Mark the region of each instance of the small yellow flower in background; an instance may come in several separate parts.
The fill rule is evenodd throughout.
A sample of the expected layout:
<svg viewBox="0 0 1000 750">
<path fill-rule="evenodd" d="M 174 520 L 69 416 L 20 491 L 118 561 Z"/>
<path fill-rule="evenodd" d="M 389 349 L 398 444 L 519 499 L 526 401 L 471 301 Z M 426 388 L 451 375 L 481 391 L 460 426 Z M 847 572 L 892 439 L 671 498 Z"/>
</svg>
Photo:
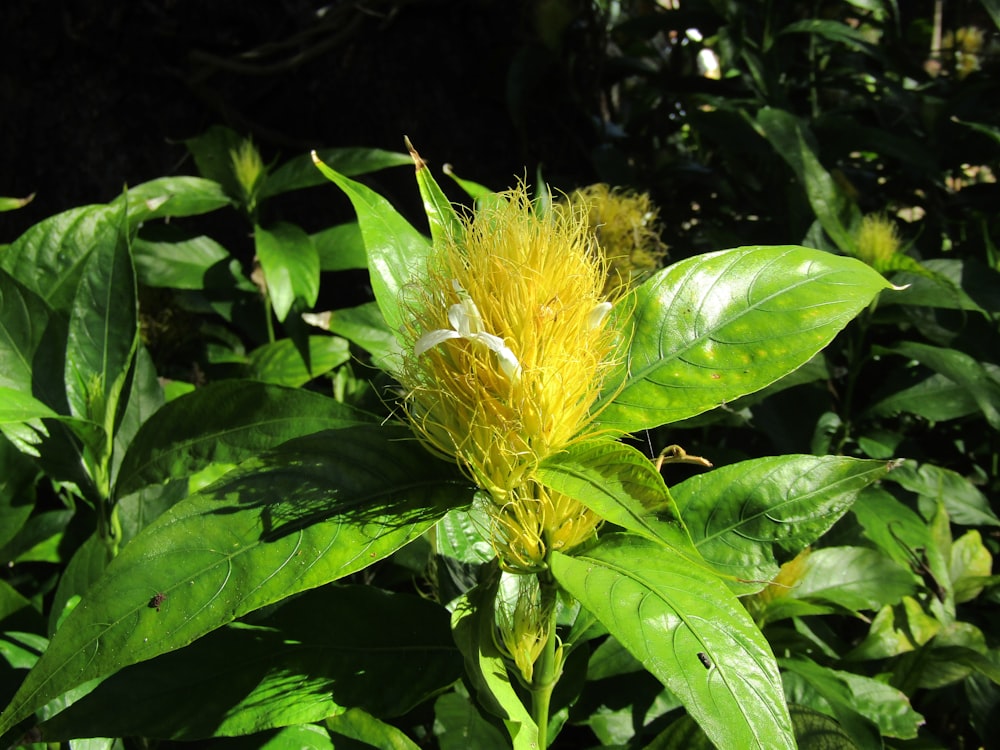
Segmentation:
<svg viewBox="0 0 1000 750">
<path fill-rule="evenodd" d="M 604 290 L 606 296 L 613 299 L 621 296 L 633 288 L 661 266 L 667 250 L 659 237 L 658 211 L 648 195 L 618 191 L 605 184 L 595 184 L 573 192 L 565 202 L 557 205 L 574 210 L 585 209 L 590 227 L 597 237 L 598 246 L 608 262 L 608 275 Z"/>
<path fill-rule="evenodd" d="M 877 270 L 883 270 L 900 249 L 902 242 L 897 226 L 894 221 L 881 214 L 871 214 L 864 216 L 855 237 L 858 250 L 858 258 Z"/>
<path fill-rule="evenodd" d="M 533 209 L 524 186 L 506 193 L 465 221 L 464 235 L 435 248 L 424 277 L 408 289 L 404 303 L 408 313 L 402 383 L 407 390 L 406 409 L 418 435 L 433 451 L 455 461 L 488 495 L 492 542 L 506 570 L 531 573 L 543 568 L 550 549 L 566 550 L 592 538 L 600 519 L 576 501 L 549 491 L 533 480 L 536 466 L 574 442 L 594 436 L 592 408 L 614 356 L 617 336 L 606 324 L 611 304 L 604 296 L 607 266 L 596 250 L 586 217 L 581 210 L 564 210 L 540 216 Z"/>
<path fill-rule="evenodd" d="M 266 168 L 259 152 L 250 139 L 242 141 L 237 149 L 230 150 L 229 155 L 234 175 L 243 193 L 243 197 L 248 209 L 253 212 L 256 202 L 256 195 L 260 184 L 266 175 Z"/>
</svg>

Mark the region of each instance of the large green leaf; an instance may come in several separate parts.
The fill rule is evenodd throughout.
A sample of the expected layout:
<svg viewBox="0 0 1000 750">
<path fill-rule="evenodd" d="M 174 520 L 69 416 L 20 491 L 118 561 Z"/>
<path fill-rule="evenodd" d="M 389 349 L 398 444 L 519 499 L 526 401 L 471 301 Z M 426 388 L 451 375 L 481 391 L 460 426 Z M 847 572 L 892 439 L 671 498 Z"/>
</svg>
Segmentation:
<svg viewBox="0 0 1000 750">
<path fill-rule="evenodd" d="M 367 269 L 368 265 L 364 242 L 360 227 L 356 221 L 329 227 L 310 236 L 319 255 L 321 271 L 359 270 Z M 310 168 L 315 171 L 315 167 L 310 164 Z"/>
<path fill-rule="evenodd" d="M 213 239 L 204 235 L 191 235 L 179 230 L 173 225 L 164 224 L 143 230 L 133 243 L 133 255 L 138 281 L 145 286 L 195 290 L 239 288 L 248 292 L 257 292 L 256 288 L 243 274 L 239 263 L 226 249 Z"/>
<path fill-rule="evenodd" d="M 880 290 L 891 286 L 880 275 L 858 260 L 799 247 L 744 247 L 693 257 L 662 270 L 638 288 L 635 298 L 615 307 L 619 327 L 632 334 L 624 358 L 609 379 L 597 407 L 602 426 L 625 431 L 649 428 L 691 417 L 767 386 L 802 365 L 827 344 Z"/>
<path fill-rule="evenodd" d="M 362 747 L 378 750 L 420 750 L 420 746 L 415 743 L 399 728 L 375 718 L 360 708 L 352 708 L 343 713 L 327 718 L 323 723 L 340 746 L 348 748 L 355 747 L 350 740 L 363 743 Z M 348 743 L 341 743 L 342 738 L 348 738 Z M 301 750 L 298 748 L 289 748 L 289 750 Z"/>
<path fill-rule="evenodd" d="M 108 676 L 127 666 L 175 650 L 251 611 L 365 568 L 420 535 L 450 508 L 470 501 L 470 490 L 447 463 L 430 460 L 422 447 L 402 428 L 358 426 L 300 438 L 247 463 L 211 487 L 179 503 L 141 532 L 113 561 L 66 620 L 0 719 L 0 735 L 6 734 L 48 701 L 89 680 Z"/>
<path fill-rule="evenodd" d="M 796 747 L 776 663 L 767 643 L 739 601 L 713 573 L 694 565 L 653 541 L 629 534 L 610 534 L 586 552 L 572 557 L 555 552 L 550 567 L 558 582 L 594 614 L 623 645 L 680 700 L 718 747 L 769 750 Z"/>
<path fill-rule="evenodd" d="M 407 138 L 405 142 L 416 167 L 416 179 L 429 225 L 432 240 L 435 244 L 446 243 L 462 235 L 463 226 L 457 215 L 453 205 L 447 198 L 434 178 L 428 167 Z"/>
<path fill-rule="evenodd" d="M 794 586 L 784 592 L 784 596 L 794 599 L 831 603 L 852 611 L 868 610 L 877 611 L 887 604 L 896 604 L 905 596 L 915 594 L 918 580 L 912 571 L 876 550 L 860 547 L 832 547 L 814 550 L 805 558 Z"/>
<path fill-rule="evenodd" d="M 792 455 L 744 461 L 694 476 L 671 488 L 677 505 L 702 556 L 718 570 L 743 582 L 742 593 L 758 590 L 775 576 L 779 568 L 773 549 L 779 547 L 787 556 L 796 554 L 824 534 L 849 508 L 861 490 L 885 476 L 892 464 L 833 456 Z"/>
<path fill-rule="evenodd" d="M 250 625 L 240 624 L 216 630 L 185 648 L 127 668 L 110 677 L 86 697 L 39 727 L 48 741 L 94 736 L 139 736 L 180 740 L 249 734 L 276 727 L 321 720 L 357 706 L 379 717 L 401 715 L 460 677 L 462 659 L 451 637 L 448 612 L 435 603 L 410 596 L 391 594 L 369 586 L 333 586 L 315 590 L 282 606 L 274 613 Z M 161 615 L 170 607 L 184 605 L 167 598 L 159 604 Z"/>
<path fill-rule="evenodd" d="M 255 226 L 255 249 L 266 279 L 267 293 L 277 318 L 283 322 L 297 299 L 308 309 L 315 305 L 319 293 L 320 267 L 319 255 L 309 236 L 300 228 L 287 222 L 279 222 L 267 230 L 260 226 Z"/>
<path fill-rule="evenodd" d="M 146 486 L 190 475 L 214 463 L 235 464 L 271 449 L 288 440 L 325 430 L 376 422 L 376 418 L 315 393 L 261 382 L 240 380 L 219 382 L 191 392 L 163 406 L 142 425 L 124 457 L 118 475 L 115 494 L 120 497 Z"/>
<path fill-rule="evenodd" d="M 78 207 L 51 217 L 31 227 L 0 254 L 0 266 L 26 287 L 38 295 L 56 310 L 67 311 L 72 303 L 83 268 L 92 251 L 97 248 L 116 245 L 121 231 L 121 208 L 112 204 Z"/>
<path fill-rule="evenodd" d="M 947 377 L 966 390 L 994 429 L 1000 430 L 1000 382 L 991 376 L 990 372 L 984 365 L 965 353 L 957 350 L 938 347 L 916 342 L 900 342 L 893 347 L 886 349 L 879 348 L 879 352 L 895 354 L 913 359 L 933 370 Z"/>
<path fill-rule="evenodd" d="M 64 374 L 68 404 L 71 415 L 100 424 L 109 436 L 113 434 L 119 403 L 139 340 L 136 280 L 128 243 L 125 212 L 121 210 L 118 218 L 120 231 L 113 239 L 109 237 L 94 249 L 87 261 L 72 305 L 67 340 Z"/>
<path fill-rule="evenodd" d="M 313 159 L 322 174 L 339 186 L 350 199 L 357 214 L 366 248 L 372 287 L 377 302 L 390 329 L 396 331 L 401 328 L 403 320 L 400 305 L 400 293 L 416 272 L 420 274 L 422 265 L 431 248 L 429 240 L 412 227 L 386 200 L 362 184 L 352 180 L 330 168 L 314 153 Z"/>
</svg>

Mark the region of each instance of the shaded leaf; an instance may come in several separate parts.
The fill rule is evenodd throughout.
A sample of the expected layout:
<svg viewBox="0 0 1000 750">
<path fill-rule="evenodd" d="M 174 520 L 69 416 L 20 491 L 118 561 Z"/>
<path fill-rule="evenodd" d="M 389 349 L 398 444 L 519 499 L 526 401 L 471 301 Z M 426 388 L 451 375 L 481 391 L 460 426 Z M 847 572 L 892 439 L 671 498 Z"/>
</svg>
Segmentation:
<svg viewBox="0 0 1000 750">
<path fill-rule="evenodd" d="M 321 161 L 345 176 L 351 177 L 391 167 L 412 165 L 412 161 L 407 154 L 371 148 L 330 148 L 315 151 Z M 268 175 L 259 192 L 259 199 L 295 190 L 325 184 L 323 176 L 317 172 L 312 159 L 308 153 L 290 159 Z"/>
<path fill-rule="evenodd" d="M 292 387 L 301 386 L 313 379 L 321 376 L 350 359 L 349 346 L 347 340 L 334 336 L 308 336 L 308 363 L 292 339 L 284 339 L 258 347 L 249 354 L 247 377 L 267 382 Z"/>
<path fill-rule="evenodd" d="M 459 678 L 462 660 L 451 638 L 447 610 L 424 599 L 385 592 L 370 586 L 334 586 L 311 592 L 284 605 L 265 618 L 216 630 L 185 648 L 127 668 L 104 681 L 97 689 L 39 727 L 48 741 L 85 736 L 139 736 L 180 740 L 251 734 L 271 728 L 323 720 L 355 706 L 380 717 L 400 715 Z M 162 615 L 168 607 L 184 605 L 166 598 L 158 605 Z"/>
<path fill-rule="evenodd" d="M 226 193 L 220 183 L 213 180 L 190 176 L 168 176 L 146 182 L 129 189 L 111 205 L 126 205 L 129 224 L 134 227 L 142 222 L 157 218 L 182 217 L 205 214 L 223 207 L 233 205 L 233 201 Z"/>
<path fill-rule="evenodd" d="M 333 581 L 383 558 L 421 534 L 450 508 L 470 501 L 466 482 L 456 481 L 452 466 L 430 459 L 405 429 L 363 426 L 325 432 L 289 442 L 233 472 L 213 486 L 182 501 L 146 528 L 118 555 L 64 623 L 0 719 L 0 734 L 5 734 L 48 701 L 89 680 L 110 675 L 125 667 L 182 647 L 238 617 L 302 591 Z"/>
<path fill-rule="evenodd" d="M 255 250 L 265 276 L 268 296 L 279 321 L 284 321 L 296 300 L 300 300 L 304 307 L 311 308 L 318 298 L 320 269 L 319 256 L 309 236 L 300 227 L 282 221 L 267 229 L 255 225 Z"/>
<path fill-rule="evenodd" d="M 802 575 L 786 595 L 792 598 L 833 603 L 852 611 L 880 609 L 884 604 L 895 604 L 905 596 L 914 594 L 916 590 L 916 580 L 913 572 L 876 551 L 860 547 L 831 547 L 815 550 L 806 558 Z"/>
<path fill-rule="evenodd" d="M 918 464 L 914 461 L 906 461 L 894 472 L 888 478 L 934 505 L 942 504 L 951 520 L 960 524 L 974 526 L 1000 526 L 1000 521 L 995 514 L 985 496 L 971 481 L 954 471 L 931 464 Z"/>
<path fill-rule="evenodd" d="M 49 316 L 49 308 L 40 297 L 19 283 L 6 272 L 0 271 L 0 387 L 32 392 L 32 372 L 34 355 L 41 341 Z"/>
<path fill-rule="evenodd" d="M 310 236 L 319 256 L 321 271 L 335 271 L 361 269 L 367 269 L 368 265 L 364 242 L 360 227 L 356 221 L 344 224 L 336 225 L 320 231 Z M 315 166 L 310 163 L 310 168 L 315 170 Z"/>
</svg>

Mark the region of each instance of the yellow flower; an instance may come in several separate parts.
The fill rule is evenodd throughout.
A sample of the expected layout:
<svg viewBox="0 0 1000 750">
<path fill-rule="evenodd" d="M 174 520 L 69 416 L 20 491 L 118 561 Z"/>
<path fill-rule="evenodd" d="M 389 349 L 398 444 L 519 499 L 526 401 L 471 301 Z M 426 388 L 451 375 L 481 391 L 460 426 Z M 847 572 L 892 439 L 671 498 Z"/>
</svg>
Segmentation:
<svg viewBox="0 0 1000 750">
<path fill-rule="evenodd" d="M 667 249 L 659 237 L 658 211 L 647 194 L 617 191 L 604 184 L 595 184 L 573 192 L 565 202 L 557 205 L 586 212 L 588 223 L 597 238 L 599 250 L 608 261 L 608 272 L 604 292 L 610 298 L 620 297 L 660 267 Z"/>
<path fill-rule="evenodd" d="M 590 538 L 600 519 L 576 501 L 548 491 L 533 479 L 538 464 L 576 441 L 593 437 L 591 410 L 613 357 L 617 335 L 605 324 L 612 305 L 602 296 L 607 268 L 593 248 L 593 237 L 581 212 L 568 210 L 537 215 L 523 187 L 507 192 L 466 220 L 463 234 L 435 248 L 423 278 L 409 288 L 403 304 L 407 310 L 406 351 L 401 380 L 407 390 L 406 409 L 419 437 L 435 452 L 453 460 L 489 495 L 492 541 L 506 569 L 527 572 L 542 569 L 549 549 L 568 549 Z"/>
<path fill-rule="evenodd" d="M 859 258 L 877 270 L 882 270 L 899 250 L 902 243 L 896 224 L 892 220 L 881 214 L 869 214 L 864 217 L 855 237 Z"/>
</svg>

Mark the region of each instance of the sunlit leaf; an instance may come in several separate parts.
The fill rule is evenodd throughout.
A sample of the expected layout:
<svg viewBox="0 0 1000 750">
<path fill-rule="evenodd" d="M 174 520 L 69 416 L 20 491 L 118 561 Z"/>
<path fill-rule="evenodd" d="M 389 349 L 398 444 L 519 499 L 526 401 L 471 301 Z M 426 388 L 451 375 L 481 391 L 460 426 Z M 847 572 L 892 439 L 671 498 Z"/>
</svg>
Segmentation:
<svg viewBox="0 0 1000 750">
<path fill-rule="evenodd" d="M 333 148 L 316 150 L 321 161 L 345 176 L 351 177 L 376 171 L 390 167 L 412 165 L 412 161 L 407 154 L 371 148 Z M 268 175 L 259 193 L 260 199 L 294 190 L 325 184 L 323 176 L 317 172 L 310 154 L 302 154 L 287 161 Z"/>
<path fill-rule="evenodd" d="M 649 428 L 691 417 L 764 387 L 809 361 L 881 290 L 889 286 L 882 277 L 860 261 L 800 247 L 747 247 L 693 257 L 664 269 L 639 287 L 634 298 L 616 307 L 617 325 L 631 337 L 621 363 L 609 378 L 598 404 L 600 424 L 625 431 Z"/>
<path fill-rule="evenodd" d="M 271 383 L 293 387 L 301 386 L 313 379 L 321 376 L 350 359 L 349 346 L 347 340 L 334 336 L 309 336 L 307 340 L 308 344 L 308 361 L 292 339 L 284 339 L 258 347 L 251 352 L 249 357 L 247 375 L 251 378 Z"/>
<path fill-rule="evenodd" d="M 795 746 L 777 667 L 767 643 L 737 599 L 716 576 L 652 541 L 629 534 L 610 534 L 592 549 L 572 557 L 555 552 L 550 565 L 556 580 L 593 613 L 624 646 L 677 697 L 718 746 L 775 750 Z"/>
</svg>

